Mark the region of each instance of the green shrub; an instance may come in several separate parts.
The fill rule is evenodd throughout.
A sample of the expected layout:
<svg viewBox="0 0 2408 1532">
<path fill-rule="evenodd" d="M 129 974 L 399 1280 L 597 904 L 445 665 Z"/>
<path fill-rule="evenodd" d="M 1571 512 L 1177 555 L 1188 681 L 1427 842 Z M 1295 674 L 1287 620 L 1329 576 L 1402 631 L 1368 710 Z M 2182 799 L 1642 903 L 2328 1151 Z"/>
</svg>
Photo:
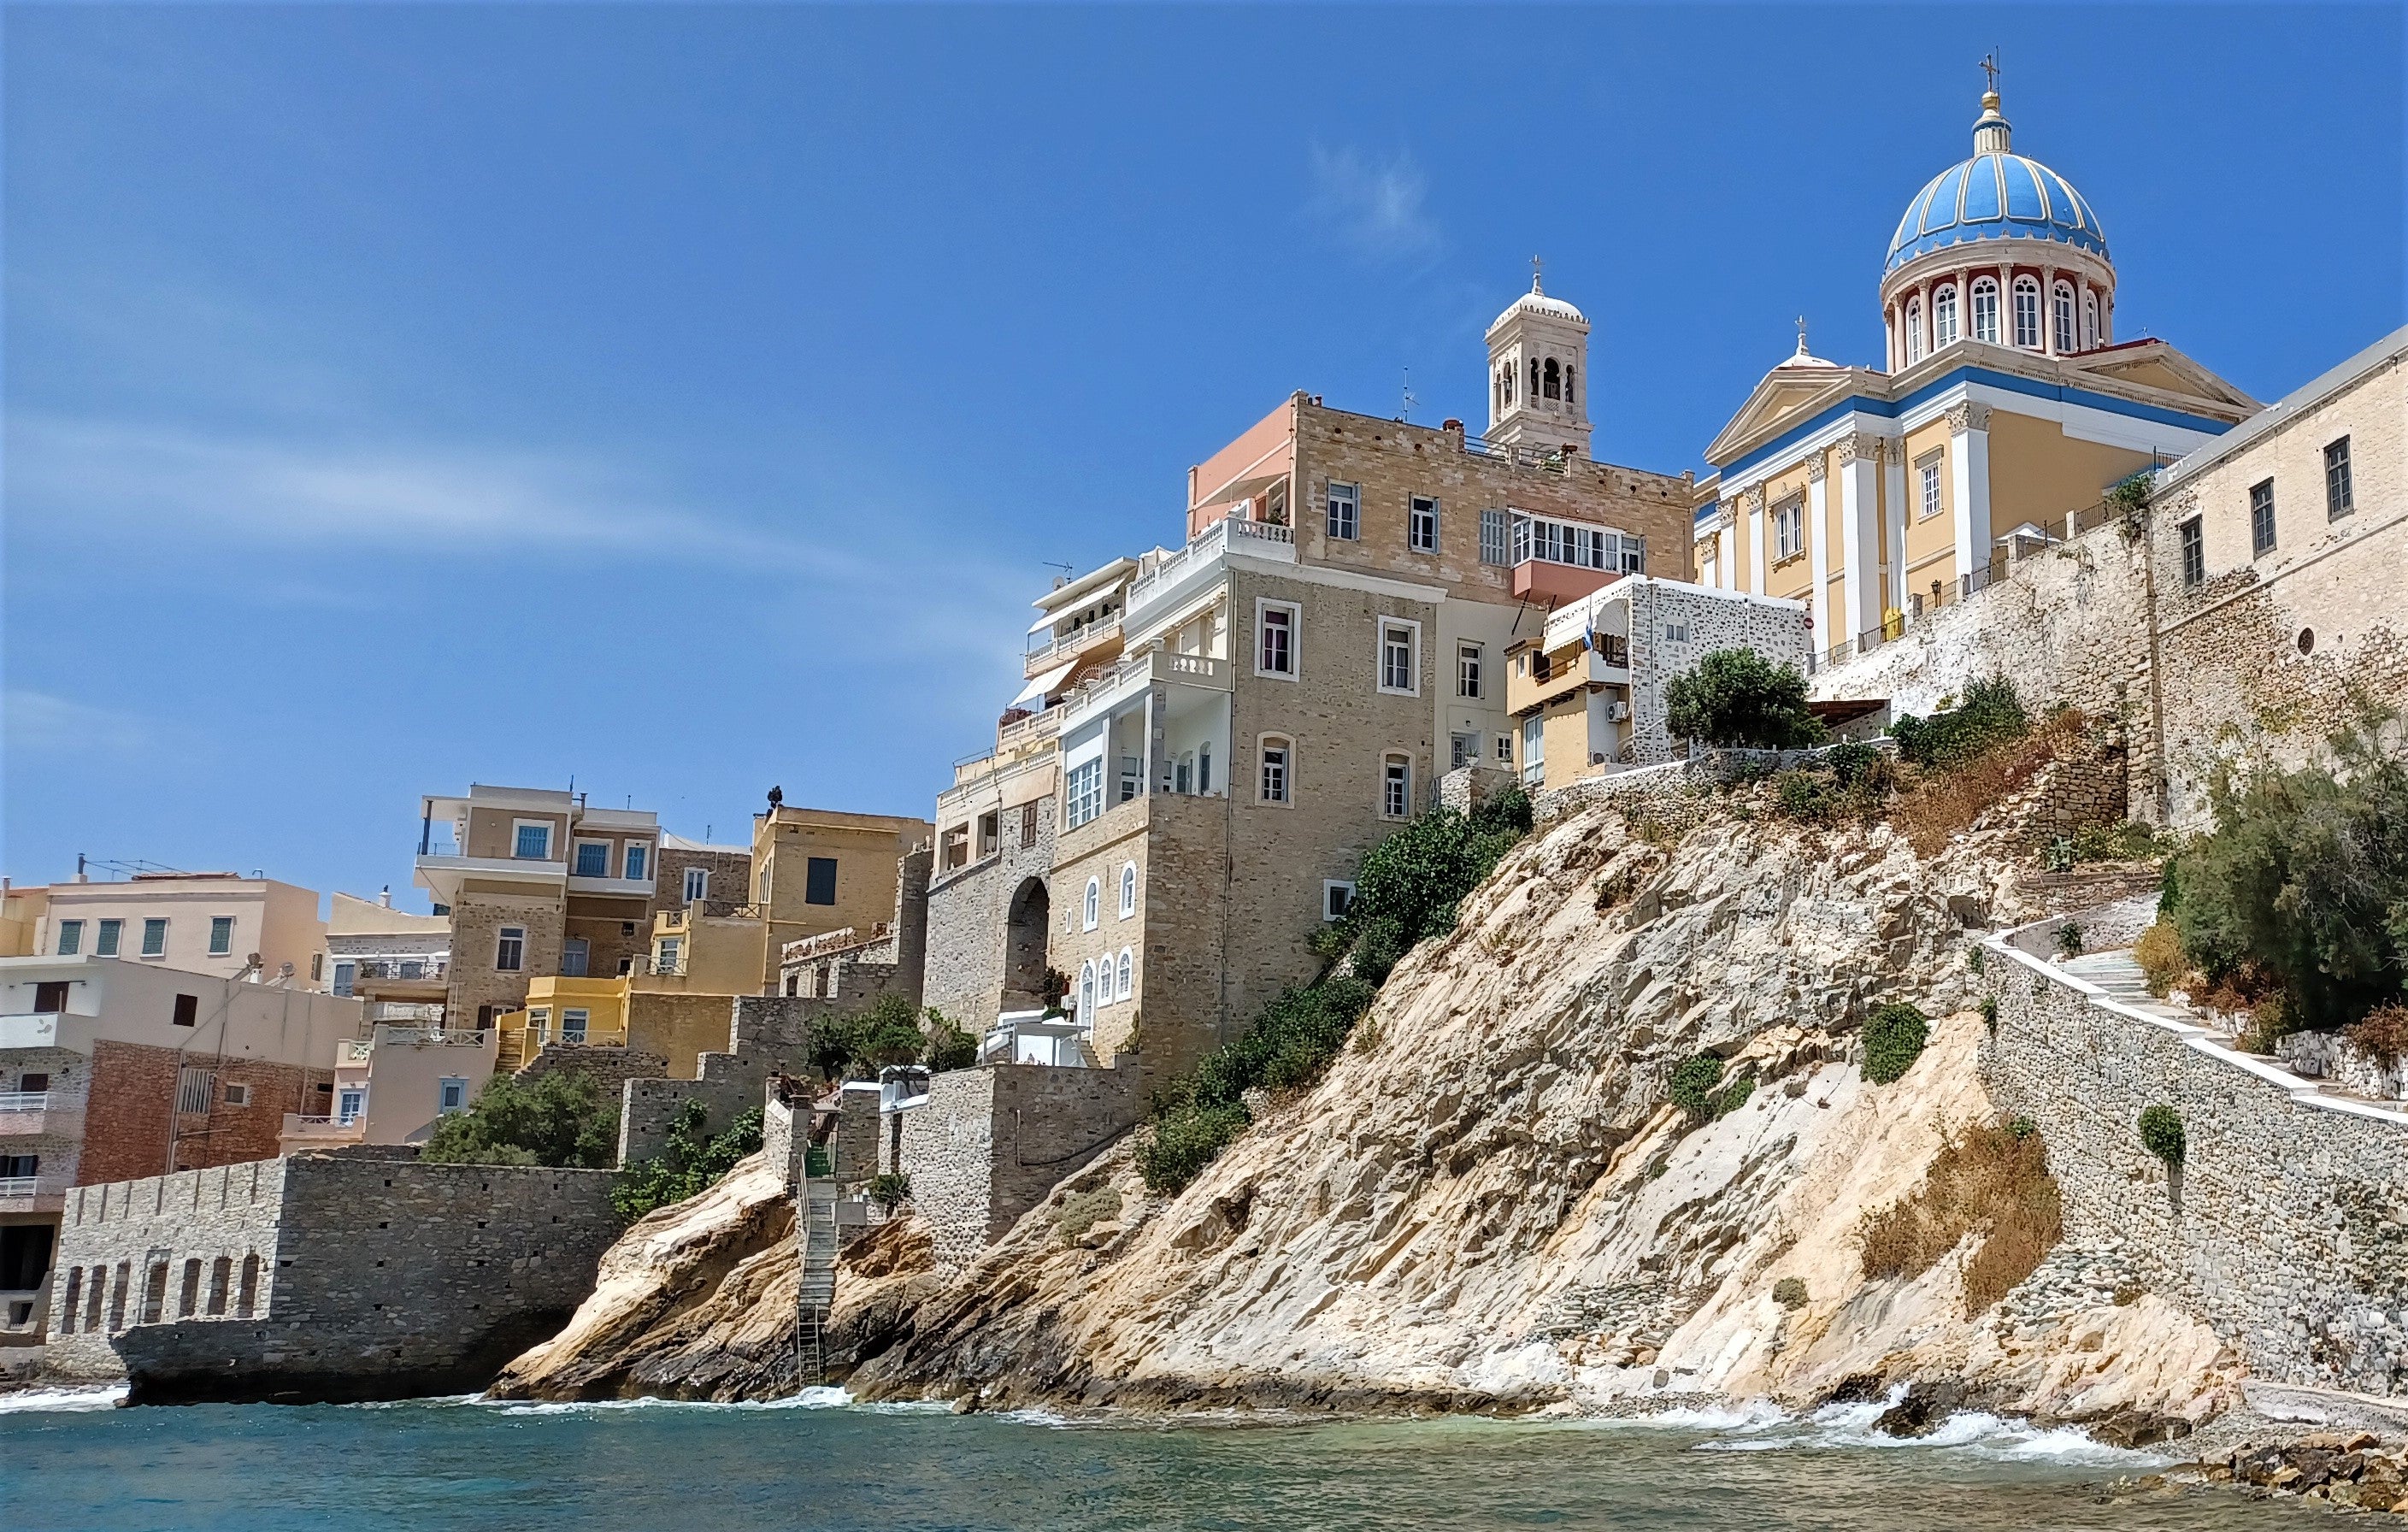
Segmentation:
<svg viewBox="0 0 2408 1532">
<path fill-rule="evenodd" d="M 2082 928 L 2078 923 L 2069 921 L 2060 924 L 2053 934 L 2055 949 L 2059 958 L 2071 958 L 2080 955 L 2085 949 L 2085 936 Z"/>
<path fill-rule="evenodd" d="M 1986 1032 L 1992 1037 L 1996 1036 L 1999 1024 L 1999 1009 L 1996 996 L 1985 996 L 1981 1003 L 1980 1011 L 1985 1021 Z"/>
<path fill-rule="evenodd" d="M 1785 818 L 1802 823 L 1827 823 L 1831 816 L 1832 794 L 1828 780 L 1819 773 L 1802 769 L 1794 769 L 1779 773 L 1772 778 L 1776 810 Z"/>
<path fill-rule="evenodd" d="M 1944 769 L 1967 763 L 1996 745 L 2029 733 L 2030 720 L 2012 681 L 2001 676 L 1973 682 L 1957 707 L 1942 710 L 1926 719 L 1910 714 L 1901 717 L 1887 731 L 1898 742 L 1901 756 L 1925 768 Z"/>
<path fill-rule="evenodd" d="M 1794 667 L 1774 665 L 1752 649 L 1727 649 L 1708 652 L 1693 669 L 1674 678 L 1665 688 L 1668 729 L 1677 737 L 1723 748 L 1792 749 L 1820 744 L 1826 736 L 1822 723 L 1808 710 L 1806 680 Z"/>
<path fill-rule="evenodd" d="M 1453 930 L 1461 900 L 1476 888 L 1529 826 L 1531 807 L 1526 795 L 1515 789 L 1496 795 L 1469 817 L 1443 807 L 1424 815 L 1366 853 L 1357 870 L 1355 890 L 1331 946 L 1353 953 L 1354 973 L 1376 986 L 1420 940 Z"/>
<path fill-rule="evenodd" d="M 608 1168 L 616 1163 L 620 1111 L 620 1094 L 600 1092 L 589 1077 L 571 1068 L 549 1070 L 530 1082 L 501 1073 L 488 1079 L 470 1110 L 439 1117 L 420 1156 L 429 1162 Z"/>
<path fill-rule="evenodd" d="M 2213 987 L 2234 980 L 2245 993 L 2278 988 L 2285 995 L 2286 1025 L 2328 1031 L 2354 1021 L 2380 1006 L 2400 1001 L 2408 983 L 2408 754 L 2368 723 L 2332 739 L 2329 762 L 2295 770 L 2262 767 L 2242 777 L 2221 776 L 2212 783 L 2213 830 L 2188 841 L 2169 864 L 2163 900 L 2186 956 Z"/>
<path fill-rule="evenodd" d="M 1985 963 L 1985 950 L 1979 942 L 1969 944 L 1967 951 L 1967 965 L 1970 972 L 1978 977 L 1984 973 Z"/>
<path fill-rule="evenodd" d="M 624 1222 L 631 1223 L 654 1210 L 687 1200 L 712 1186 L 744 1158 L 759 1151 L 763 1143 L 763 1112 L 757 1107 L 740 1115 L 718 1135 L 703 1134 L 708 1112 L 701 1102 L 690 1099 L 680 1106 L 659 1155 L 622 1168 L 610 1192 L 612 1206 Z"/>
<path fill-rule="evenodd" d="M 898 1207 L 909 1201 L 911 1196 L 911 1182 L 909 1174 L 889 1171 L 880 1173 L 870 1178 L 866 1190 L 867 1199 L 891 1214 Z"/>
<path fill-rule="evenodd" d="M 1872 1083 L 1888 1084 L 1902 1077 L 1916 1060 L 1928 1039 L 1928 1019 L 1919 1009 L 1909 1003 L 1892 1002 L 1877 1009 L 1864 1025 L 1864 1077 Z"/>
<path fill-rule="evenodd" d="M 1753 1074 L 1743 1074 L 1709 1098 L 1708 1106 L 1711 1118 L 1718 1120 L 1741 1109 L 1752 1096 L 1757 1083 Z"/>
<path fill-rule="evenodd" d="M 1187 1103 L 1158 1112 L 1152 1118 L 1151 1130 L 1136 1150 L 1136 1162 L 1149 1191 L 1170 1196 L 1183 1189 L 1247 1126 L 1251 1117 L 1243 1104 L 1209 1107 Z"/>
<path fill-rule="evenodd" d="M 2011 1137 L 2019 1141 L 2030 1138 L 2039 1132 L 2036 1124 L 2028 1116 L 2017 1115 L 2011 1118 L 2005 1126 Z"/>
<path fill-rule="evenodd" d="M 954 1024 L 935 1008 L 928 1008 L 924 1013 L 927 1031 L 925 1062 L 933 1073 L 968 1067 L 978 1063 L 979 1039 Z"/>
<path fill-rule="evenodd" d="M 1721 1080 L 1724 1067 L 1722 1059 L 1709 1053 L 1698 1053 L 1684 1061 L 1672 1071 L 1668 1083 L 1668 1099 L 1693 1119 L 1705 1119 L 1713 1115 L 1713 1091 Z"/>
<path fill-rule="evenodd" d="M 2180 938 L 2173 925 L 2161 916 L 2142 933 L 2133 949 L 2134 959 L 2143 971 L 2149 994 L 2162 999 L 2186 978 L 2190 966 L 2182 951 Z"/>
<path fill-rule="evenodd" d="M 1771 1296 L 1776 1303 L 1784 1309 L 1795 1310 L 1805 1305 L 1810 1297 L 1803 1280 L 1793 1276 L 1780 1279 L 1774 1285 Z"/>
<path fill-rule="evenodd" d="M 2146 823 L 2128 821 L 2113 825 L 2089 827 L 2077 832 L 2071 839 L 2071 849 L 2076 860 L 2088 862 L 2144 860 L 2157 853 L 2160 848 L 2156 831 Z"/>
<path fill-rule="evenodd" d="M 2185 1126 L 2179 1114 L 2172 1107 L 2162 1104 L 2152 1104 L 2139 1114 L 2137 1127 L 2143 1149 L 2172 1167 L 2183 1164 L 2186 1148 Z"/>
<path fill-rule="evenodd" d="M 1097 1223 L 1117 1218 L 1122 1210 L 1123 1203 L 1119 1190 L 1108 1185 L 1085 1193 L 1074 1194 L 1066 1197 L 1055 1218 L 1057 1231 L 1067 1243 L 1077 1240 Z"/>
</svg>

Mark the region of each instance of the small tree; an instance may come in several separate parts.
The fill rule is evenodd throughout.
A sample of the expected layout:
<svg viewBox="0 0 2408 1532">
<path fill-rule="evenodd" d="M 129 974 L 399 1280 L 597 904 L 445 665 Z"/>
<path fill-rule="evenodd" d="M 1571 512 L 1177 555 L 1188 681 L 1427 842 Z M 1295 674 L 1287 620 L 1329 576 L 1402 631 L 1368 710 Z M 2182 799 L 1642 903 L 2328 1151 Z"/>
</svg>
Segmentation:
<svg viewBox="0 0 2408 1532">
<path fill-rule="evenodd" d="M 1668 727 L 1674 736 L 1712 746 L 1728 748 L 1793 749 L 1820 744 L 1827 733 L 1808 709 L 1805 678 L 1792 666 L 1777 666 L 1751 649 L 1725 649 L 1707 653 L 1695 668 L 1672 680 L 1665 689 Z"/>
<path fill-rule="evenodd" d="M 1894 1002 L 1878 1008 L 1865 1023 L 1863 1072 L 1867 1081 L 1885 1085 L 1902 1077 L 1920 1055 L 1928 1038 L 1928 1018 L 1911 1003 Z"/>
<path fill-rule="evenodd" d="M 622 1168 L 609 1194 L 615 1212 L 628 1224 L 655 1210 L 687 1200 L 714 1185 L 746 1157 L 760 1151 L 764 1142 L 764 1113 L 758 1107 L 742 1113 L 716 1135 L 704 1134 L 708 1112 L 702 1102 L 689 1099 L 679 1108 L 659 1155 Z"/>
<path fill-rule="evenodd" d="M 616 1163 L 620 1112 L 618 1094 L 599 1092 L 591 1078 L 572 1069 L 552 1069 L 527 1082 L 509 1074 L 490 1077 L 469 1110 L 439 1117 L 421 1154 L 428 1162 L 608 1168 Z"/>
<path fill-rule="evenodd" d="M 926 1064 L 933 1073 L 969 1067 L 979 1060 L 979 1039 L 954 1024 L 933 1006 L 924 1012 L 927 1034 Z"/>
<path fill-rule="evenodd" d="M 2161 1103 L 2148 1106 L 2139 1115 L 2137 1125 L 2140 1138 L 2145 1150 L 2171 1167 L 2182 1165 L 2186 1152 L 2186 1136 L 2181 1117 L 2173 1108 Z"/>
</svg>

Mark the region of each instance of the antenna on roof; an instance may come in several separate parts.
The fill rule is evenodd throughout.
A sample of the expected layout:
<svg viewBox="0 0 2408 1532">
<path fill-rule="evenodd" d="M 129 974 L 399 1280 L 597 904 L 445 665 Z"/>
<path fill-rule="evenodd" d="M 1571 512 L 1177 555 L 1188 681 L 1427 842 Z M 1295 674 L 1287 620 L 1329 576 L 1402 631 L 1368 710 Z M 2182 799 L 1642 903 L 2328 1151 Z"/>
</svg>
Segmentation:
<svg viewBox="0 0 2408 1532">
<path fill-rule="evenodd" d="M 1402 369 L 1402 384 L 1399 414 L 1397 418 L 1399 423 L 1409 422 L 1411 408 L 1417 402 L 1410 385 L 1410 367 Z"/>
</svg>

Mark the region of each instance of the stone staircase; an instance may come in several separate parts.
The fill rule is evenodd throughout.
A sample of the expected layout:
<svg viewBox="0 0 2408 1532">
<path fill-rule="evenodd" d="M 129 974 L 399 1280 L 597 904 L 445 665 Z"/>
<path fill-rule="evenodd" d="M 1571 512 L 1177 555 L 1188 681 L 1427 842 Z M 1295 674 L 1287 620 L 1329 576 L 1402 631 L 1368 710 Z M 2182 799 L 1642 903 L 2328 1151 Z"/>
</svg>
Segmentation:
<svg viewBox="0 0 2408 1532">
<path fill-rule="evenodd" d="M 797 1302 L 797 1376 L 800 1386 L 822 1386 L 826 1382 L 825 1331 L 833 1301 L 839 1240 L 836 1210 L 838 1196 L 834 1150 L 815 1147 L 806 1150 L 804 1174 L 798 1185 L 796 1230 L 799 1262 Z"/>
<path fill-rule="evenodd" d="M 2128 949 L 2087 953 L 2056 961 L 2056 966 L 2065 973 L 2098 986 L 2113 1000 L 2152 1016 L 2194 1025 L 2206 1024 L 2200 1016 L 2170 1005 L 2150 994 L 2143 973 Z"/>
</svg>

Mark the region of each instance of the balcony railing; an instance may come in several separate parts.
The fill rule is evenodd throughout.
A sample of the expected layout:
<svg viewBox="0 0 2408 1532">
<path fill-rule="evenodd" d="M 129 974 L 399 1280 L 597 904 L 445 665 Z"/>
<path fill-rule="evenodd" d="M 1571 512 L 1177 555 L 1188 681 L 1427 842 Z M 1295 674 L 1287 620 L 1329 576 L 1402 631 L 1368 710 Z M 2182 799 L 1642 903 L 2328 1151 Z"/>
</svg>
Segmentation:
<svg viewBox="0 0 2408 1532">
<path fill-rule="evenodd" d="M 1293 531 L 1285 524 L 1226 518 L 1194 537 L 1183 550 L 1166 558 L 1155 568 L 1131 584 L 1128 600 L 1131 610 L 1154 593 L 1165 589 L 1192 565 L 1232 550 L 1292 564 L 1296 558 Z"/>
<path fill-rule="evenodd" d="M 997 754 L 1023 749 L 1058 735 L 1064 710 L 1057 706 L 1000 725 L 997 731 Z"/>
<path fill-rule="evenodd" d="M 0 1092 L 0 1113 L 27 1112 L 39 1112 L 49 1110 L 57 1093 L 48 1091 L 35 1092 Z"/>
<path fill-rule="evenodd" d="M 1116 637 L 1122 632 L 1123 619 L 1116 615 L 1109 619 L 1086 624 L 1027 651 L 1025 660 L 1025 678 L 1030 678 L 1072 660 L 1090 650 Z"/>
<path fill-rule="evenodd" d="M 30 1198 L 37 1195 L 37 1177 L 30 1176 L 0 1177 L 0 1199 Z"/>
</svg>

